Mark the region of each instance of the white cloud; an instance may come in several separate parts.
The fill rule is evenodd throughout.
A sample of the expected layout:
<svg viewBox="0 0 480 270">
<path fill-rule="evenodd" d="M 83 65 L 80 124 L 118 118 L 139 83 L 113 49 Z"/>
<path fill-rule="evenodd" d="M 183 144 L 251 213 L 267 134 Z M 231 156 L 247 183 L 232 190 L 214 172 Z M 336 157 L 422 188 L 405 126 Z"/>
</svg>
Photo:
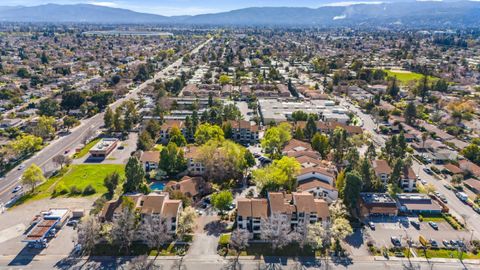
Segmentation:
<svg viewBox="0 0 480 270">
<path fill-rule="evenodd" d="M 112 7 L 118 7 L 120 6 L 116 3 L 112 2 L 90 2 L 87 4 L 98 5 L 96 6 Z"/>
<path fill-rule="evenodd" d="M 346 1 L 342 2 L 338 2 L 328 3 L 321 6 L 349 6 L 361 4 L 381 4 L 384 2 L 378 1 Z"/>
</svg>

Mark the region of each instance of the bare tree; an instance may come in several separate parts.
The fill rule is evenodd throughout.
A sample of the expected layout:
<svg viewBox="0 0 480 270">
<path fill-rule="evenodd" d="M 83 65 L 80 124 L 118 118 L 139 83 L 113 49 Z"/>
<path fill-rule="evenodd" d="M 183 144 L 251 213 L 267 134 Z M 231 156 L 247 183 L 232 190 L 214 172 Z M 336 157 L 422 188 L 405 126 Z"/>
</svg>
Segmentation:
<svg viewBox="0 0 480 270">
<path fill-rule="evenodd" d="M 120 213 L 115 218 L 112 223 L 111 234 L 112 242 L 118 245 L 120 250 L 125 250 L 128 255 L 129 249 L 135 236 L 136 230 L 136 217 L 132 206 L 126 203 L 122 203 L 122 209 Z"/>
<path fill-rule="evenodd" d="M 130 261 L 127 267 L 128 270 L 148 270 L 161 269 L 161 267 L 157 266 L 155 266 L 154 261 L 155 260 L 149 260 L 148 256 L 146 255 L 142 255 L 136 257 Z"/>
<path fill-rule="evenodd" d="M 78 228 L 78 232 L 77 241 L 81 246 L 83 254 L 89 254 L 93 250 L 95 246 L 101 239 L 100 233 L 101 231 L 101 225 L 97 218 L 88 216 L 83 222 L 79 224 Z"/>
<path fill-rule="evenodd" d="M 194 208 L 190 207 L 186 207 L 180 214 L 178 222 L 177 234 L 181 237 L 185 236 L 187 234 L 192 232 L 195 227 L 195 221 L 198 215 L 197 214 Z"/>
<path fill-rule="evenodd" d="M 289 235 L 289 238 L 291 242 L 297 242 L 299 246 L 303 248 L 309 242 L 307 241 L 308 231 L 307 222 L 303 220 L 299 220 L 299 221 L 295 227 Z"/>
<path fill-rule="evenodd" d="M 238 255 L 239 251 L 244 249 L 248 247 L 249 245 L 249 239 L 250 235 L 248 231 L 243 229 L 236 229 L 236 230 L 232 232 L 230 239 L 230 245 L 237 250 Z"/>
<path fill-rule="evenodd" d="M 307 227 L 307 243 L 315 250 L 317 250 L 323 248 L 325 243 L 327 234 L 321 222 L 318 222 L 313 224 L 309 224 Z"/>
<path fill-rule="evenodd" d="M 70 157 L 63 155 L 60 154 L 54 157 L 53 157 L 52 161 L 63 168 L 63 165 L 70 165 L 72 161 Z"/>
<path fill-rule="evenodd" d="M 155 248 L 157 251 L 157 257 L 160 252 L 162 246 L 170 241 L 172 237 L 168 232 L 168 230 L 165 218 L 144 218 L 142 223 L 139 228 L 141 240 L 145 242 L 149 248 Z"/>
<path fill-rule="evenodd" d="M 260 230 L 260 238 L 271 243 L 273 249 L 281 248 L 289 244 L 290 240 L 288 235 L 290 230 L 290 226 L 284 218 L 284 216 L 278 213 L 274 213 L 268 218 L 264 218 L 261 223 Z"/>
<path fill-rule="evenodd" d="M 82 140 L 82 143 L 85 145 L 91 140 L 94 135 L 95 137 L 95 133 L 96 133 L 94 129 L 90 128 L 86 131 L 86 132 Z"/>
</svg>

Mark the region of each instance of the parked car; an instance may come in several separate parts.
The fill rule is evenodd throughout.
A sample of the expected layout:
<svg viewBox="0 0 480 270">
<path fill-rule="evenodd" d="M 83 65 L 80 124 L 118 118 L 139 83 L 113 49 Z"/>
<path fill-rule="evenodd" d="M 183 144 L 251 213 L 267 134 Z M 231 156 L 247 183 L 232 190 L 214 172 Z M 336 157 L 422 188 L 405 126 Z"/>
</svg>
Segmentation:
<svg viewBox="0 0 480 270">
<path fill-rule="evenodd" d="M 72 226 L 75 227 L 78 225 L 79 221 L 80 220 L 74 219 L 70 219 L 67 223 L 66 225 L 68 226 Z"/>
<path fill-rule="evenodd" d="M 392 244 L 397 247 L 401 247 L 401 241 L 398 237 L 394 236 L 392 236 L 391 239 Z"/>
<path fill-rule="evenodd" d="M 414 220 L 410 221 L 411 225 L 417 229 L 418 231 L 420 228 L 420 223 L 417 221 Z"/>
<path fill-rule="evenodd" d="M 452 186 L 451 186 L 447 184 L 445 184 L 444 187 L 449 190 L 452 190 L 453 189 Z"/>
<path fill-rule="evenodd" d="M 22 170 L 26 167 L 25 166 L 24 164 L 20 164 L 18 167 L 18 170 Z"/>
<path fill-rule="evenodd" d="M 432 222 L 434 221 L 430 221 L 428 222 L 431 227 L 436 230 L 440 229 L 439 228 L 437 224 L 438 223 Z"/>
<path fill-rule="evenodd" d="M 449 241 L 447 240 L 443 240 L 442 242 L 445 248 L 448 249 L 452 249 L 453 248 Z"/>
<path fill-rule="evenodd" d="M 431 175 L 433 174 L 433 171 L 431 169 L 427 168 L 423 168 L 423 171 L 428 174 Z"/>
<path fill-rule="evenodd" d="M 430 244 L 432 248 L 438 248 L 439 246 L 437 241 L 433 239 L 430 239 Z"/>
<path fill-rule="evenodd" d="M 375 224 L 374 223 L 370 221 L 369 223 L 368 221 L 368 226 L 373 230 L 375 230 Z"/>
<path fill-rule="evenodd" d="M 421 185 L 425 185 L 428 183 L 423 179 L 422 179 L 419 181 L 423 184 Z"/>
<path fill-rule="evenodd" d="M 19 185 L 20 186 L 16 186 L 13 190 L 12 193 L 15 193 L 23 189 L 23 187 Z"/>
</svg>

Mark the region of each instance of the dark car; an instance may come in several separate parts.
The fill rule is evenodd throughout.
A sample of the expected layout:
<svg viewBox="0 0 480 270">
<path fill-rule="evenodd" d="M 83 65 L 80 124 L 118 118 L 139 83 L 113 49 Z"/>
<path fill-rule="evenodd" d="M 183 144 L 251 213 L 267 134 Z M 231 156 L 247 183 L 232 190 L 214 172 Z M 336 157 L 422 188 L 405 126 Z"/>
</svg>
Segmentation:
<svg viewBox="0 0 480 270">
<path fill-rule="evenodd" d="M 420 225 L 421 226 L 419 222 L 414 220 L 413 220 L 409 222 L 411 223 L 410 224 L 417 229 L 420 229 Z"/>
<path fill-rule="evenodd" d="M 398 237 L 394 236 L 392 236 L 391 239 L 392 244 L 397 247 L 400 247 L 401 245 L 401 241 Z"/>
<path fill-rule="evenodd" d="M 433 171 L 432 170 L 428 168 L 424 168 L 423 171 L 428 174 L 431 175 L 433 174 Z"/>
</svg>

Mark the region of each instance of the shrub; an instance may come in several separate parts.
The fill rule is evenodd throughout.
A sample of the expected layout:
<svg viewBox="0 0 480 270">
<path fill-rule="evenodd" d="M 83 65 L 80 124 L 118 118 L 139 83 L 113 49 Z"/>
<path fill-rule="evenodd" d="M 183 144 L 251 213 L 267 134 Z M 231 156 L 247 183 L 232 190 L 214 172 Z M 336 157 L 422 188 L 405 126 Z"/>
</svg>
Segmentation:
<svg viewBox="0 0 480 270">
<path fill-rule="evenodd" d="M 436 173 L 439 174 L 440 174 L 440 170 L 435 166 L 431 166 L 431 170 Z"/>
<path fill-rule="evenodd" d="M 55 190 L 54 188 L 53 195 L 59 196 L 57 195 L 64 195 L 69 193 L 69 191 L 67 187 L 62 183 L 58 183 L 60 184 L 56 185 Z"/>
<path fill-rule="evenodd" d="M 82 194 L 82 192 L 78 187 L 74 185 L 75 186 L 71 186 L 70 189 L 70 195 L 78 195 Z"/>
<path fill-rule="evenodd" d="M 219 246 L 224 247 L 228 245 L 230 241 L 230 234 L 222 234 L 220 237 L 219 242 Z"/>
<path fill-rule="evenodd" d="M 91 195 L 96 193 L 95 187 L 94 189 L 92 185 L 89 185 L 85 187 L 83 191 L 83 195 Z"/>
<path fill-rule="evenodd" d="M 421 223 L 423 220 L 423 216 L 421 215 L 419 215 L 418 218 Z"/>
</svg>

